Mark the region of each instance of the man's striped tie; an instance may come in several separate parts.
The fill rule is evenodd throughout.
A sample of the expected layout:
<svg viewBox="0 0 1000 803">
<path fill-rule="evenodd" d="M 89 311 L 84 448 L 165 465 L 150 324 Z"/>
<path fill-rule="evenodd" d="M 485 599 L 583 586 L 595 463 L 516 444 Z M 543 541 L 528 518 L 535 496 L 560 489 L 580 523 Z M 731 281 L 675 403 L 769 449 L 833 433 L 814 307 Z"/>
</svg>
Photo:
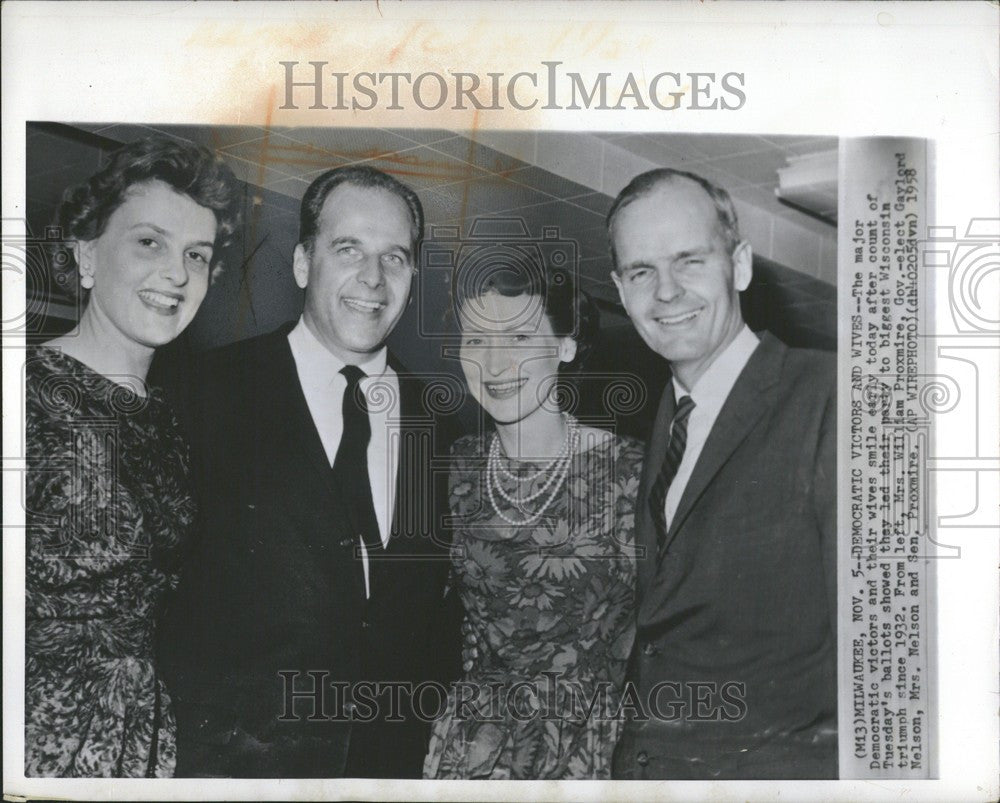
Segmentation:
<svg viewBox="0 0 1000 803">
<path fill-rule="evenodd" d="M 649 501 L 653 523 L 656 528 L 658 549 L 662 550 L 667 534 L 665 507 L 666 496 L 670 485 L 676 474 L 684 454 L 687 436 L 687 420 L 696 405 L 690 396 L 684 395 L 679 401 L 671 425 L 670 435 L 662 466 L 651 488 Z"/>
</svg>

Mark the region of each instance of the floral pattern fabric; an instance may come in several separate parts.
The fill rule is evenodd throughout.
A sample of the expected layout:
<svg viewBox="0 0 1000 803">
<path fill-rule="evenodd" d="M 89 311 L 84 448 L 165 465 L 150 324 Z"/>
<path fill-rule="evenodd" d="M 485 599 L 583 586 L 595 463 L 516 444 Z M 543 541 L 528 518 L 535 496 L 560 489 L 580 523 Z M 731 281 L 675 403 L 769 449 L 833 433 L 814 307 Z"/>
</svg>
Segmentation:
<svg viewBox="0 0 1000 803">
<path fill-rule="evenodd" d="M 154 390 L 146 399 L 55 350 L 39 346 L 28 351 L 26 378 L 27 487 L 26 494 L 26 549 L 25 772 L 27 776 L 126 777 L 170 777 L 175 765 L 175 725 L 168 695 L 153 665 L 154 625 L 164 593 L 175 583 L 175 560 L 195 509 L 187 487 L 188 455 L 168 406 Z"/>
<path fill-rule="evenodd" d="M 476 635 L 478 656 L 472 670 L 451 689 L 444 713 L 434 724 L 423 775 L 430 778 L 552 779 L 610 778 L 611 754 L 621 729 L 619 707 L 626 665 L 634 639 L 634 515 L 643 451 L 639 442 L 612 436 L 574 455 L 564 485 L 542 517 L 531 525 L 511 525 L 498 514 L 488 496 L 486 474 L 489 439 L 469 436 L 455 443 L 450 481 L 450 502 L 456 528 L 451 555 L 454 579 L 465 607 L 466 621 Z M 526 513 L 496 493 L 495 503 L 508 518 L 523 522 Z M 549 477 L 545 472 L 521 486 L 522 498 L 536 492 Z M 534 472 L 535 466 L 504 460 L 508 470 Z M 514 497 L 516 482 L 502 479 L 504 491 Z M 548 494 L 523 507 L 533 510 Z"/>
</svg>

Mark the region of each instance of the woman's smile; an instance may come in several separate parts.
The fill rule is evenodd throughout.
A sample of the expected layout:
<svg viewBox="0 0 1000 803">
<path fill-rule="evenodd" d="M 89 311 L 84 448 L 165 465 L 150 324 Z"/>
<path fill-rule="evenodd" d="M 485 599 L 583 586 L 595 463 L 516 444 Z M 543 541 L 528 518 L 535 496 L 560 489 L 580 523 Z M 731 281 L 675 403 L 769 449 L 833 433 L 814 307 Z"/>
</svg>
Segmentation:
<svg viewBox="0 0 1000 803">
<path fill-rule="evenodd" d="M 527 382 L 527 378 L 509 380 L 498 382 L 484 381 L 484 386 L 488 394 L 493 398 L 499 400 L 509 399 L 517 395 Z"/>
</svg>

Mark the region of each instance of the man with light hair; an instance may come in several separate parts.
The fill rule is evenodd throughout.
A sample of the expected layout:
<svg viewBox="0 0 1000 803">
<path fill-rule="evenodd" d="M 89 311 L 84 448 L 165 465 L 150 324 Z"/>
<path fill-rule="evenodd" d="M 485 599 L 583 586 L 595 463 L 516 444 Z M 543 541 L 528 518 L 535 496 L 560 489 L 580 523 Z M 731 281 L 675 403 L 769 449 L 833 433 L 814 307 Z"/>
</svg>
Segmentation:
<svg viewBox="0 0 1000 803">
<path fill-rule="evenodd" d="M 628 315 L 646 344 L 668 361 L 672 375 L 663 392 L 647 450 L 636 515 L 639 555 L 636 645 L 629 676 L 649 714 L 628 721 L 616 752 L 615 775 L 625 779 L 835 778 L 837 774 L 836 573 L 836 361 L 832 354 L 790 348 L 766 332 L 758 336 L 745 324 L 738 299 L 752 277 L 752 248 L 739 234 L 735 209 L 727 192 L 695 174 L 661 168 L 636 177 L 617 197 L 608 215 L 614 281 Z"/>
</svg>

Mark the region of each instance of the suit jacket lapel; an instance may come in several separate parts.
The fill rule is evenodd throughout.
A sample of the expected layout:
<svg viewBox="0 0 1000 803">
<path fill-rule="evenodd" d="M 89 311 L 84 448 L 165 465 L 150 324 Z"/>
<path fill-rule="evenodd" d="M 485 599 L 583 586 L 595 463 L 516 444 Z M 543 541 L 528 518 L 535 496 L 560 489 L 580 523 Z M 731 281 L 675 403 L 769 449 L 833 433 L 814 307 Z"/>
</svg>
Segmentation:
<svg viewBox="0 0 1000 803">
<path fill-rule="evenodd" d="M 640 596 L 654 576 L 658 560 L 656 531 L 649 508 L 649 498 L 651 489 L 664 459 L 668 442 L 670 425 L 675 411 L 675 401 L 671 383 L 669 378 L 661 396 L 660 406 L 654 423 L 654 427 L 645 453 L 636 510 L 636 532 L 637 546 L 640 550 L 638 560 L 638 576 Z"/>
<path fill-rule="evenodd" d="M 351 561 L 360 560 L 353 551 L 355 547 L 351 512 L 345 504 L 342 489 L 336 487 L 331 467 L 300 383 L 296 365 L 287 337 L 293 323 L 266 337 L 257 353 L 256 376 L 260 377 L 259 392 L 264 403 L 258 406 L 264 412 L 259 426 L 268 428 L 270 438 L 275 439 L 274 451 L 265 450 L 265 454 L 284 454 L 291 476 L 302 478 L 298 483 L 308 504 L 308 488 L 319 489 L 331 507 L 330 528 L 308 533 L 308 537 L 323 545 L 328 555 L 347 556 Z M 357 570 L 350 573 L 357 598 L 364 600 L 365 594 L 363 572 Z M 333 541 L 349 537 L 353 545 L 347 550 Z"/>
<path fill-rule="evenodd" d="M 662 552 L 667 552 L 694 506 L 718 472 L 749 434 L 757 422 L 774 401 L 766 393 L 777 383 L 787 347 L 766 332 L 741 373 L 723 406 L 708 437 L 684 491 L 670 526 Z"/>
<path fill-rule="evenodd" d="M 260 388 L 267 401 L 262 407 L 274 416 L 270 425 L 299 449 L 309 470 L 320 473 L 328 484 L 331 480 L 331 469 L 320 437 L 303 392 L 287 336 L 290 327 L 284 327 L 265 339 L 257 356 L 256 372 L 261 381 Z"/>
</svg>

